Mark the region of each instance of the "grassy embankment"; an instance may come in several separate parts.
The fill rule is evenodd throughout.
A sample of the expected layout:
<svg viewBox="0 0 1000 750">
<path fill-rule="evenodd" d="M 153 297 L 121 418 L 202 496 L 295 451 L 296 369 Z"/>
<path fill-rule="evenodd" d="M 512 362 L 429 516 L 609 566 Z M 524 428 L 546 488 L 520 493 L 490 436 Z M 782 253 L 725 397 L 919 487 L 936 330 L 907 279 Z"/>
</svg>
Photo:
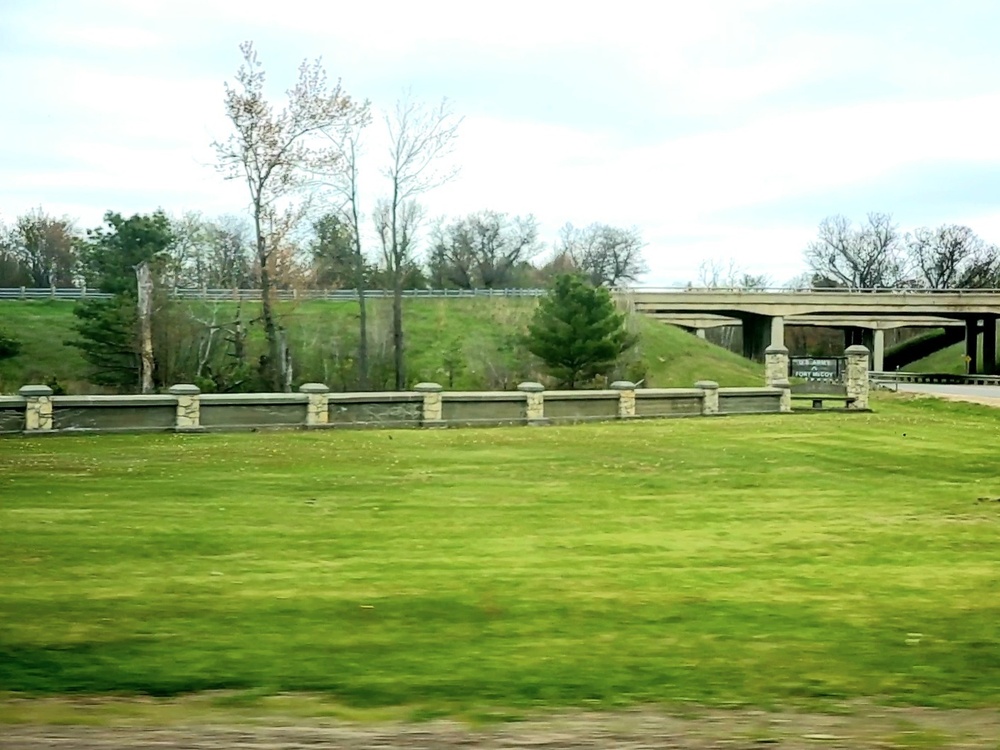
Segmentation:
<svg viewBox="0 0 1000 750">
<path fill-rule="evenodd" d="M 997 707 L 1000 666 L 1000 592 L 996 566 L 1000 487 L 995 458 L 1000 423 L 987 408 L 882 396 L 875 414 L 675 420 L 557 427 L 427 431 L 361 431 L 21 438 L 0 440 L 0 690 L 44 694 L 184 693 L 229 688 L 224 705 L 256 705 L 279 691 L 314 691 L 327 696 L 310 709 L 332 715 L 391 710 L 402 716 L 502 716 L 572 706 L 609 707 L 645 703 L 812 707 L 824 709 L 858 698 L 908 705 Z M 10 721 L 28 709 L 16 702 L 0 711 Z"/>
<path fill-rule="evenodd" d="M 475 299 L 407 300 L 404 321 L 411 381 L 431 380 L 447 385 L 450 372 L 456 389 L 474 389 L 487 387 L 487 370 L 510 354 L 509 336 L 525 329 L 535 304 L 532 300 Z M 53 376 L 71 392 L 94 391 L 86 382 L 86 365 L 78 349 L 65 343 L 74 339 L 72 302 L 0 302 L 0 327 L 20 339 L 25 346 L 21 356 L 0 363 L 0 392 L 14 392 L 23 384 L 44 381 Z M 760 385 L 763 379 L 762 367 L 671 326 L 667 326 L 640 316 L 634 322 L 641 337 L 639 351 L 647 369 L 647 386 L 689 388 L 697 379 L 715 379 L 723 385 Z M 300 381 L 317 380 L 339 390 L 334 352 L 353 354 L 356 344 L 356 305 L 348 302 L 312 302 L 280 305 L 281 319 L 288 328 Z M 377 343 L 389 341 L 388 301 L 371 301 L 372 309 L 370 335 Z M 251 343 L 252 359 L 264 349 L 258 333 Z M 232 314 L 233 305 L 224 305 L 219 321 Z M 377 355 L 378 343 L 373 345 L 373 355 Z M 207 319 L 203 308 L 198 315 Z M 251 316 L 256 306 L 248 306 Z"/>
<path fill-rule="evenodd" d="M 967 371 L 965 343 L 961 342 L 941 349 L 902 368 L 904 370 L 913 372 L 930 373 L 965 374 Z M 982 368 L 983 358 L 983 347 L 982 337 L 979 338 L 977 360 Z"/>
</svg>

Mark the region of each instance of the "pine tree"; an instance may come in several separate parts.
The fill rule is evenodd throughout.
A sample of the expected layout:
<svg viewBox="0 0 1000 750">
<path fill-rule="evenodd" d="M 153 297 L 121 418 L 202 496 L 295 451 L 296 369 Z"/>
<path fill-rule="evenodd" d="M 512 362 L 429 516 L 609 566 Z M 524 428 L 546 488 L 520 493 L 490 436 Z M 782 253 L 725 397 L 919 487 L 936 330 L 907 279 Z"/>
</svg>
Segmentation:
<svg viewBox="0 0 1000 750">
<path fill-rule="evenodd" d="M 110 211 L 105 216 L 105 226 L 89 231 L 87 239 L 82 245 L 82 270 L 89 286 L 116 295 L 111 299 L 81 301 L 73 311 L 77 319 L 75 329 L 80 338 L 69 343 L 79 348 L 91 368 L 90 380 L 95 384 L 133 390 L 139 386 L 140 358 L 139 322 L 136 306 L 137 291 L 136 266 L 143 262 L 149 262 L 158 267 L 173 239 L 168 218 L 161 210 L 148 215 L 137 215 L 127 218 Z"/>
<path fill-rule="evenodd" d="M 573 275 L 560 275 L 556 280 L 550 292 L 541 302 L 529 327 L 527 349 L 543 361 L 549 373 L 559 381 L 561 386 L 573 389 L 611 371 L 621 355 L 636 343 L 636 339 L 626 332 L 624 315 L 618 313 L 607 289 L 593 287 L 580 277 Z"/>
</svg>

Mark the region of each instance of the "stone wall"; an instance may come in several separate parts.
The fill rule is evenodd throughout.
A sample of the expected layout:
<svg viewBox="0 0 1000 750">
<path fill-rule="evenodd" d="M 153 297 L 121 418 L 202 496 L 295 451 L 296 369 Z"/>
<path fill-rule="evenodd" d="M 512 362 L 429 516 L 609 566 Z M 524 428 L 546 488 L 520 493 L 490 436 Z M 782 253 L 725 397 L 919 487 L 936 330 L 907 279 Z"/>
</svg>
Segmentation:
<svg viewBox="0 0 1000 750">
<path fill-rule="evenodd" d="M 148 431 L 190 432 L 272 428 L 435 427 L 511 424 L 529 425 L 576 422 L 790 412 L 791 390 L 787 380 L 778 379 L 780 362 L 774 361 L 769 386 L 757 388 L 721 388 L 714 381 L 699 381 L 694 388 L 676 389 L 637 388 L 632 382 L 617 381 L 608 390 L 546 391 L 540 383 L 522 383 L 516 391 L 450 392 L 435 383 L 419 383 L 412 392 L 331 393 L 325 384 L 305 383 L 298 393 L 229 394 L 202 394 L 191 384 L 173 385 L 166 394 L 111 396 L 54 396 L 47 386 L 25 386 L 16 397 L 0 397 L 0 434 L 51 434 L 71 432 Z M 852 409 L 868 409 L 867 350 L 848 351 L 849 361 L 847 389 Z M 784 353 L 771 352 L 778 361 Z"/>
</svg>

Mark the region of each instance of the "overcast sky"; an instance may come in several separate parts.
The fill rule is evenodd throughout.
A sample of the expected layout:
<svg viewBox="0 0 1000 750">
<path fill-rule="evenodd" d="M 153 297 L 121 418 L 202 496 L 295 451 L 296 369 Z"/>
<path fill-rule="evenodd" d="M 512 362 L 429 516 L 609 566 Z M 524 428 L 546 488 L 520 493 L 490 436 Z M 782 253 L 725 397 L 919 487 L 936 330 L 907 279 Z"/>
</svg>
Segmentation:
<svg viewBox="0 0 1000 750">
<path fill-rule="evenodd" d="M 825 216 L 840 213 L 860 221 L 868 210 L 890 212 L 904 229 L 947 222 L 966 223 L 989 241 L 1000 243 L 1000 5 L 996 0 L 741 0 L 573 2 L 318 1 L 0 0 L 0 218 L 7 220 L 34 206 L 75 218 L 84 227 L 98 225 L 104 211 L 199 210 L 210 216 L 245 211 L 246 196 L 215 173 L 210 142 L 227 134 L 222 108 L 223 84 L 239 67 L 239 42 L 254 39 L 276 97 L 280 97 L 302 59 L 319 57 L 350 94 L 387 110 L 408 86 L 419 99 L 449 98 L 465 118 L 455 156 L 462 169 L 458 180 L 426 197 L 429 213 L 455 215 L 485 208 L 536 216 L 550 245 L 564 222 L 636 225 L 648 243 L 649 285 L 665 285 L 695 279 L 702 259 L 730 259 L 781 284 L 802 271 L 800 254 Z M 383 151 L 374 143 L 367 188 L 370 199 L 379 191 L 377 163 Z"/>
</svg>

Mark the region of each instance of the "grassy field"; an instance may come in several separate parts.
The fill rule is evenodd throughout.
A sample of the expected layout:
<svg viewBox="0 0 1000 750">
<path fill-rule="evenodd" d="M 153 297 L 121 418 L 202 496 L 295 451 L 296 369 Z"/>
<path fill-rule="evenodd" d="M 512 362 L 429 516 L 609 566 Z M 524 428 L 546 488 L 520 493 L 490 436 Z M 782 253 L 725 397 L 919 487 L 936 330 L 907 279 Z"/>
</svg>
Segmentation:
<svg viewBox="0 0 1000 750">
<path fill-rule="evenodd" d="M 583 706 L 605 708 L 639 703 L 827 707 L 856 698 L 900 704 L 951 707 L 997 706 L 1000 668 L 1000 577 L 997 572 L 1000 477 L 996 471 L 997 413 L 984 407 L 882 396 L 873 415 L 828 414 L 655 421 L 546 428 L 17 438 L 0 442 L 0 691 L 40 694 L 173 694 L 228 688 L 248 704 L 280 691 L 316 691 L 349 708 L 407 707 L 416 716 Z"/>
<path fill-rule="evenodd" d="M 480 389 L 488 386 L 488 371 L 509 357 L 512 348 L 508 338 L 524 329 L 534 309 L 535 300 L 501 299 L 406 300 L 404 323 L 407 338 L 408 366 L 411 382 L 432 381 L 446 384 L 451 380 L 457 389 Z M 73 303 L 56 301 L 0 301 L 0 327 L 24 341 L 25 353 L 14 359 L 0 362 L 0 392 L 15 392 L 21 385 L 56 378 L 71 393 L 94 392 L 86 382 L 86 366 L 78 349 L 65 343 L 73 338 Z M 688 387 L 700 379 L 711 378 L 726 386 L 761 384 L 763 367 L 676 328 L 639 316 L 632 321 L 641 337 L 637 352 L 645 367 L 647 385 L 659 387 Z M 311 302 L 279 305 L 282 322 L 287 326 L 296 358 L 297 381 L 323 381 L 338 391 L 345 389 L 339 380 L 336 353 L 353 354 L 356 346 L 356 305 L 348 302 Z M 370 336 L 376 342 L 389 340 L 389 301 L 372 301 Z M 224 305 L 220 320 L 232 314 L 233 305 Z M 209 318 L 205 309 L 197 309 L 199 317 Z M 377 356 L 379 346 L 375 343 L 372 356 Z M 262 351 L 260 338 L 253 343 Z"/>
<path fill-rule="evenodd" d="M 959 343 L 942 349 L 903 368 L 907 371 L 929 373 L 965 374 L 967 370 L 967 365 L 965 361 L 965 343 Z M 977 360 L 982 368 L 983 356 L 982 337 L 979 339 Z"/>
<path fill-rule="evenodd" d="M 905 371 L 928 373 L 939 373 L 962 374 L 967 373 L 967 366 L 965 360 L 965 346 L 963 342 L 940 350 L 905 367 Z M 982 360 L 982 345 L 979 349 L 979 359 Z"/>
</svg>

